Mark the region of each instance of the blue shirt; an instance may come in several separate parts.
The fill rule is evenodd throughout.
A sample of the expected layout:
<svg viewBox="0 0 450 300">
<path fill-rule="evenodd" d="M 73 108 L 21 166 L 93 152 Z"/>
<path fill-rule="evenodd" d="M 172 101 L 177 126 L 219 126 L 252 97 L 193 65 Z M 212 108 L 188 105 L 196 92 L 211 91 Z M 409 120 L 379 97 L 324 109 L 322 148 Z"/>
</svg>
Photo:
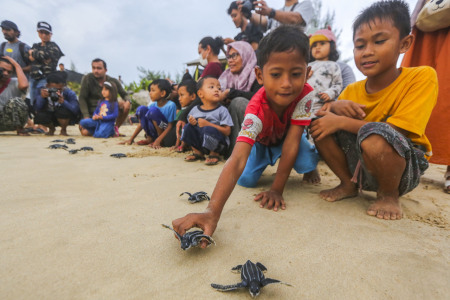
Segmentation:
<svg viewBox="0 0 450 300">
<path fill-rule="evenodd" d="M 176 106 L 174 102 L 170 101 L 168 101 L 163 107 L 159 107 L 157 104 L 157 102 L 153 102 L 147 107 L 149 108 L 153 106 L 157 107 L 166 118 L 169 124 L 175 120 L 176 116 Z"/>
<path fill-rule="evenodd" d="M 46 86 L 37 86 L 36 100 L 35 107 L 36 111 L 44 111 L 42 110 L 50 111 L 54 111 L 54 108 L 60 106 L 64 107 L 70 111 L 75 115 L 77 115 L 80 113 L 80 109 L 78 99 L 76 93 L 67 87 L 63 89 L 62 94 L 64 101 L 62 104 L 58 102 L 54 102 L 49 98 L 41 98 L 40 91 L 43 87 L 45 90 Z"/>
</svg>

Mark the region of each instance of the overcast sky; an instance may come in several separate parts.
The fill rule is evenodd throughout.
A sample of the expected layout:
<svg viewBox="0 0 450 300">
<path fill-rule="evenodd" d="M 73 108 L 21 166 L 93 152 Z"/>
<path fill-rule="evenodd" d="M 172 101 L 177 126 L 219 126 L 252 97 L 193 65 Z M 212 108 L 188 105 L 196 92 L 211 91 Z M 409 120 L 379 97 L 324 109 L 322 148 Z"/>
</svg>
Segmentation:
<svg viewBox="0 0 450 300">
<path fill-rule="evenodd" d="M 185 63 L 198 57 L 197 49 L 199 41 L 206 36 L 234 37 L 238 32 L 226 11 L 231 1 L 223 0 L 159 0 L 139 1 L 133 0 L 125 1 L 103 0 L 68 0 L 64 1 L 52 0 L 14 0 L 3 3 L 0 15 L 1 20 L 11 20 L 17 24 L 22 34 L 20 40 L 30 45 L 39 41 L 36 29 L 37 21 L 47 21 L 53 28 L 53 41 L 57 43 L 65 54 L 60 60 L 69 70 L 72 62 L 78 72 L 85 73 L 90 72 L 90 61 L 98 56 L 108 63 L 108 74 L 115 77 L 121 75 L 125 83 L 139 80 L 138 66 L 154 71 L 168 71 L 173 79 L 177 73 L 182 73 L 186 67 Z M 376 1 L 370 0 L 322 0 L 323 7 L 322 13 L 335 10 L 336 16 L 335 26 L 343 30 L 339 43 L 341 58 L 352 58 L 352 34 L 351 29 L 352 21 L 361 10 Z M 268 5 L 275 8 L 282 8 L 284 0 L 267 0 Z M 363 78 L 351 60 L 349 64 L 353 67 L 358 80 Z M 412 12 L 417 0 L 406 0 Z"/>
</svg>

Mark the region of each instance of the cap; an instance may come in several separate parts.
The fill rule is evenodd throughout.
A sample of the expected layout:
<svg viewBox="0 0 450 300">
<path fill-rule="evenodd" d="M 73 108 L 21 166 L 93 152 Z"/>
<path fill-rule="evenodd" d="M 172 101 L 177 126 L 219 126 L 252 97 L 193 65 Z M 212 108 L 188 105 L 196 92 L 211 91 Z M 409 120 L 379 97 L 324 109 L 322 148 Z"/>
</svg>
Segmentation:
<svg viewBox="0 0 450 300">
<path fill-rule="evenodd" d="M 7 20 L 3 20 L 5 21 L 2 21 L 0 26 L 3 28 L 8 29 L 12 29 L 16 31 L 19 31 L 17 26 L 14 22 Z"/>
<path fill-rule="evenodd" d="M 320 41 L 332 41 L 336 42 L 336 38 L 332 31 L 330 26 L 328 26 L 327 29 L 322 29 L 318 30 L 313 34 L 310 37 L 310 46 L 314 43 Z"/>
<path fill-rule="evenodd" d="M 50 33 L 52 33 L 52 29 L 51 25 L 46 22 L 42 21 L 41 21 L 37 23 L 37 28 L 38 32 L 40 30 L 44 30 Z"/>
</svg>

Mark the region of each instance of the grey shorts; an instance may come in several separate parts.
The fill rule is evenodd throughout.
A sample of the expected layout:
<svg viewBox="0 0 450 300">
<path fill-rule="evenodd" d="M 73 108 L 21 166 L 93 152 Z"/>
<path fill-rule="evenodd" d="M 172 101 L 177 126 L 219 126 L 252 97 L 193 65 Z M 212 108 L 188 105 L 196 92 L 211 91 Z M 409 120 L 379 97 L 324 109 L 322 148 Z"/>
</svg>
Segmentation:
<svg viewBox="0 0 450 300">
<path fill-rule="evenodd" d="M 360 173 L 357 177 L 359 186 L 364 190 L 371 191 L 377 191 L 378 187 L 377 181 L 366 169 L 362 155 L 361 145 L 362 141 L 372 134 L 376 134 L 384 138 L 406 162 L 406 167 L 402 176 L 399 187 L 399 194 L 403 195 L 411 191 L 419 184 L 420 178 L 429 165 L 422 150 L 412 144 L 411 140 L 407 138 L 394 129 L 389 125 L 385 123 L 375 122 L 370 122 L 361 127 L 357 135 L 344 131 L 340 131 L 336 133 L 337 142 L 344 152 L 347 160 L 347 164 L 351 173 L 353 174 L 359 161 L 361 161 Z"/>
</svg>

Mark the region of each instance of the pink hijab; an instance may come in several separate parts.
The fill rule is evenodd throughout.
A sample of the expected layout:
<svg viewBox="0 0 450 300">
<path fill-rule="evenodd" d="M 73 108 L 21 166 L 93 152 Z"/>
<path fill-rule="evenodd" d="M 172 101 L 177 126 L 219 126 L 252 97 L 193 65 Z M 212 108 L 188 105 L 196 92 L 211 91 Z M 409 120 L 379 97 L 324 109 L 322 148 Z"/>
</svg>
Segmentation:
<svg viewBox="0 0 450 300">
<path fill-rule="evenodd" d="M 234 89 L 248 92 L 256 79 L 256 76 L 254 71 L 257 61 L 255 53 L 251 45 L 248 42 L 240 41 L 229 43 L 227 50 L 227 56 L 231 48 L 235 49 L 238 52 L 242 59 L 242 64 L 243 68 L 239 74 L 232 74 L 229 68 L 223 72 L 219 79 L 222 89 L 234 88 Z"/>
</svg>

